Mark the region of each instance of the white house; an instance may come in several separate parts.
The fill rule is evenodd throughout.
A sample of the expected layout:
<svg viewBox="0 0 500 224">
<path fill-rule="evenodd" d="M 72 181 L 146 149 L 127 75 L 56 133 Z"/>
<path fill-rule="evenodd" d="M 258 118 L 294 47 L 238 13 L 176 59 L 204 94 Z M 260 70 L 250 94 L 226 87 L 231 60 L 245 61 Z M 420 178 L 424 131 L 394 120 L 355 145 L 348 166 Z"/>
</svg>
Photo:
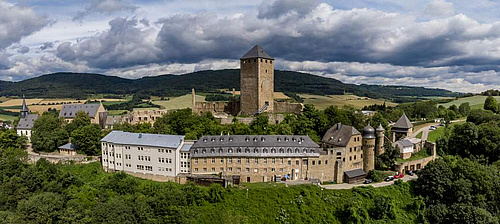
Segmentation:
<svg viewBox="0 0 500 224">
<path fill-rule="evenodd" d="M 23 95 L 23 97 L 22 108 L 20 112 L 21 116 L 20 115 L 20 120 L 16 128 L 17 135 L 22 136 L 26 136 L 29 142 L 30 140 L 31 142 L 31 130 L 34 124 L 35 120 L 39 119 L 38 118 L 38 114 L 29 114 L 29 110 L 27 106 L 25 100 Z"/>
</svg>

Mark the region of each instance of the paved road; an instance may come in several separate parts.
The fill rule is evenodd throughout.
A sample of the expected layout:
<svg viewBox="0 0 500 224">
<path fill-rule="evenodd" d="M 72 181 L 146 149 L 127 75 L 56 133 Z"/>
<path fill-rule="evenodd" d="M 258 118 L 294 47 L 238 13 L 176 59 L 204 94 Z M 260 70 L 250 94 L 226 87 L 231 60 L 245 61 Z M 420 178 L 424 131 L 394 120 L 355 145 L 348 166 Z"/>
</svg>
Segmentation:
<svg viewBox="0 0 500 224">
<path fill-rule="evenodd" d="M 412 134 L 411 137 L 416 138 L 417 135 L 421 132 L 423 132 L 422 135 L 421 139 L 424 141 L 427 140 L 430 129 L 429 131 L 430 126 L 436 126 L 440 123 L 429 123 L 429 124 L 421 128 Z M 466 121 L 464 120 L 454 120 L 450 122 L 453 123 Z"/>
<path fill-rule="evenodd" d="M 379 187 L 388 186 L 394 184 L 395 181 L 388 181 L 390 182 L 383 181 L 383 182 L 367 184 L 347 184 L 345 183 L 341 184 L 321 185 L 320 186 L 326 189 L 351 189 L 355 187 L 364 186 L 368 186 Z M 414 180 L 418 178 L 417 175 L 412 176 L 406 175 L 403 179 L 405 182 L 410 180 Z"/>
</svg>

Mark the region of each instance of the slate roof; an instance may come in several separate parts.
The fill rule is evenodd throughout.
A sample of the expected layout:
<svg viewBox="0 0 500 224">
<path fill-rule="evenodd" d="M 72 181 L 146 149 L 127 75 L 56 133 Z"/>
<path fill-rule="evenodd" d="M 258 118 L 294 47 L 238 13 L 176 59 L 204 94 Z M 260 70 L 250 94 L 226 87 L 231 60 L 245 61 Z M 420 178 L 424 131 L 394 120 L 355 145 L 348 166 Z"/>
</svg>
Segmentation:
<svg viewBox="0 0 500 224">
<path fill-rule="evenodd" d="M 342 125 L 340 122 L 332 127 L 328 130 L 327 131 L 323 137 L 322 142 L 325 143 L 336 146 L 341 147 L 346 147 L 350 139 L 353 135 L 361 135 L 361 133 L 353 127 L 351 126 L 346 125 Z"/>
<path fill-rule="evenodd" d="M 407 139 L 401 139 L 403 140 L 399 140 L 393 143 L 393 147 L 394 147 L 399 144 L 400 145 L 404 147 L 413 147 L 414 144 L 409 140 Z"/>
<path fill-rule="evenodd" d="M 22 109 L 19 111 L 24 112 L 29 112 L 29 110 L 26 103 L 24 96 L 23 94 Z"/>
<path fill-rule="evenodd" d="M 262 58 L 274 60 L 274 59 L 265 52 L 259 45 L 256 45 L 250 50 L 242 57 L 240 59 L 258 58 Z"/>
<path fill-rule="evenodd" d="M 24 130 L 29 130 L 33 127 L 35 120 L 37 120 L 39 116 L 37 115 L 39 114 L 27 114 L 25 118 L 21 118 L 18 124 L 17 129 Z"/>
<path fill-rule="evenodd" d="M 157 147 L 174 148 L 178 148 L 181 143 L 184 139 L 184 136 L 178 135 L 149 134 L 143 133 L 134 133 L 119 131 L 112 131 L 101 140 L 101 142 L 114 143 L 112 144 L 129 145 L 150 146 Z"/>
<path fill-rule="evenodd" d="M 365 171 L 361 169 L 354 169 L 356 170 L 351 170 L 343 172 L 345 173 L 345 174 L 348 178 L 352 178 L 366 175 Z"/>
<path fill-rule="evenodd" d="M 82 111 L 86 112 L 90 117 L 96 117 L 97 112 L 99 108 L 100 104 L 96 103 L 98 104 L 65 104 L 63 105 L 61 110 L 59 116 L 65 118 L 73 118 L 75 117 L 77 112 Z"/>
<path fill-rule="evenodd" d="M 376 131 L 384 131 L 384 129 L 380 123 L 379 125 L 376 129 Z"/>
<path fill-rule="evenodd" d="M 76 149 L 76 145 L 75 145 L 71 143 L 66 143 L 68 144 L 63 145 L 57 148 L 61 149 L 75 151 Z"/>
<path fill-rule="evenodd" d="M 320 147 L 309 136 L 289 135 L 227 135 L 223 136 L 204 136 L 201 138 L 191 147 L 190 152 L 192 157 L 215 157 L 220 156 L 263 157 L 304 157 L 319 156 Z"/>
<path fill-rule="evenodd" d="M 403 114 L 398 120 L 392 127 L 394 128 L 405 129 L 409 129 L 413 127 L 413 125 L 409 120 L 405 113 L 403 113 Z"/>
</svg>

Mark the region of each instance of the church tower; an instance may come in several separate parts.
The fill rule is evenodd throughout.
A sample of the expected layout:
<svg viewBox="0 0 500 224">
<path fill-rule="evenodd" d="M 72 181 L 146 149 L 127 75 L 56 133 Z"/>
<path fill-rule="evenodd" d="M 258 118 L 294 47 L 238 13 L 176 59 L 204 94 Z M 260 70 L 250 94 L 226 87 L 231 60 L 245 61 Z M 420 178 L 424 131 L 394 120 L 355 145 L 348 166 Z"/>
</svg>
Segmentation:
<svg viewBox="0 0 500 224">
<path fill-rule="evenodd" d="M 375 143 L 376 139 L 375 134 L 375 129 L 369 125 L 363 129 L 362 138 L 363 160 L 363 170 L 367 173 L 375 168 L 375 157 L 374 159 Z"/>
<path fill-rule="evenodd" d="M 240 100 L 241 114 L 248 115 L 255 115 L 264 112 L 273 112 L 274 102 L 273 94 L 274 90 L 274 59 L 267 54 L 260 46 L 256 45 L 241 58 L 240 59 L 240 80 L 241 98 Z"/>
<path fill-rule="evenodd" d="M 20 117 L 22 118 L 26 118 L 26 116 L 29 112 L 29 110 L 26 104 L 25 98 L 23 94 L 22 108 L 20 112 Z"/>
</svg>

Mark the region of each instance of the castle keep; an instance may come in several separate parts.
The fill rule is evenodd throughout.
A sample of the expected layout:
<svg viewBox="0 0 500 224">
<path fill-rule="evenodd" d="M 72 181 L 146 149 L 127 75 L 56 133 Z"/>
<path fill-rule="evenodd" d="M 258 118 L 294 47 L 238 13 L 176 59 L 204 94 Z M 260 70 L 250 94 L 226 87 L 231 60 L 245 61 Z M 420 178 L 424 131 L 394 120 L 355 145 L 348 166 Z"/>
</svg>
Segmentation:
<svg viewBox="0 0 500 224">
<path fill-rule="evenodd" d="M 274 113 L 287 113 L 300 114 L 303 108 L 302 103 L 279 102 L 275 101 L 273 96 L 274 90 L 274 59 L 270 56 L 257 44 L 240 59 L 240 87 L 241 93 L 239 101 L 233 92 L 233 100 L 228 102 L 224 101 L 212 102 L 196 102 L 193 89 L 192 96 L 193 112 L 198 113 L 210 112 L 214 114 L 243 115 L 257 115 L 265 112 Z"/>
</svg>

